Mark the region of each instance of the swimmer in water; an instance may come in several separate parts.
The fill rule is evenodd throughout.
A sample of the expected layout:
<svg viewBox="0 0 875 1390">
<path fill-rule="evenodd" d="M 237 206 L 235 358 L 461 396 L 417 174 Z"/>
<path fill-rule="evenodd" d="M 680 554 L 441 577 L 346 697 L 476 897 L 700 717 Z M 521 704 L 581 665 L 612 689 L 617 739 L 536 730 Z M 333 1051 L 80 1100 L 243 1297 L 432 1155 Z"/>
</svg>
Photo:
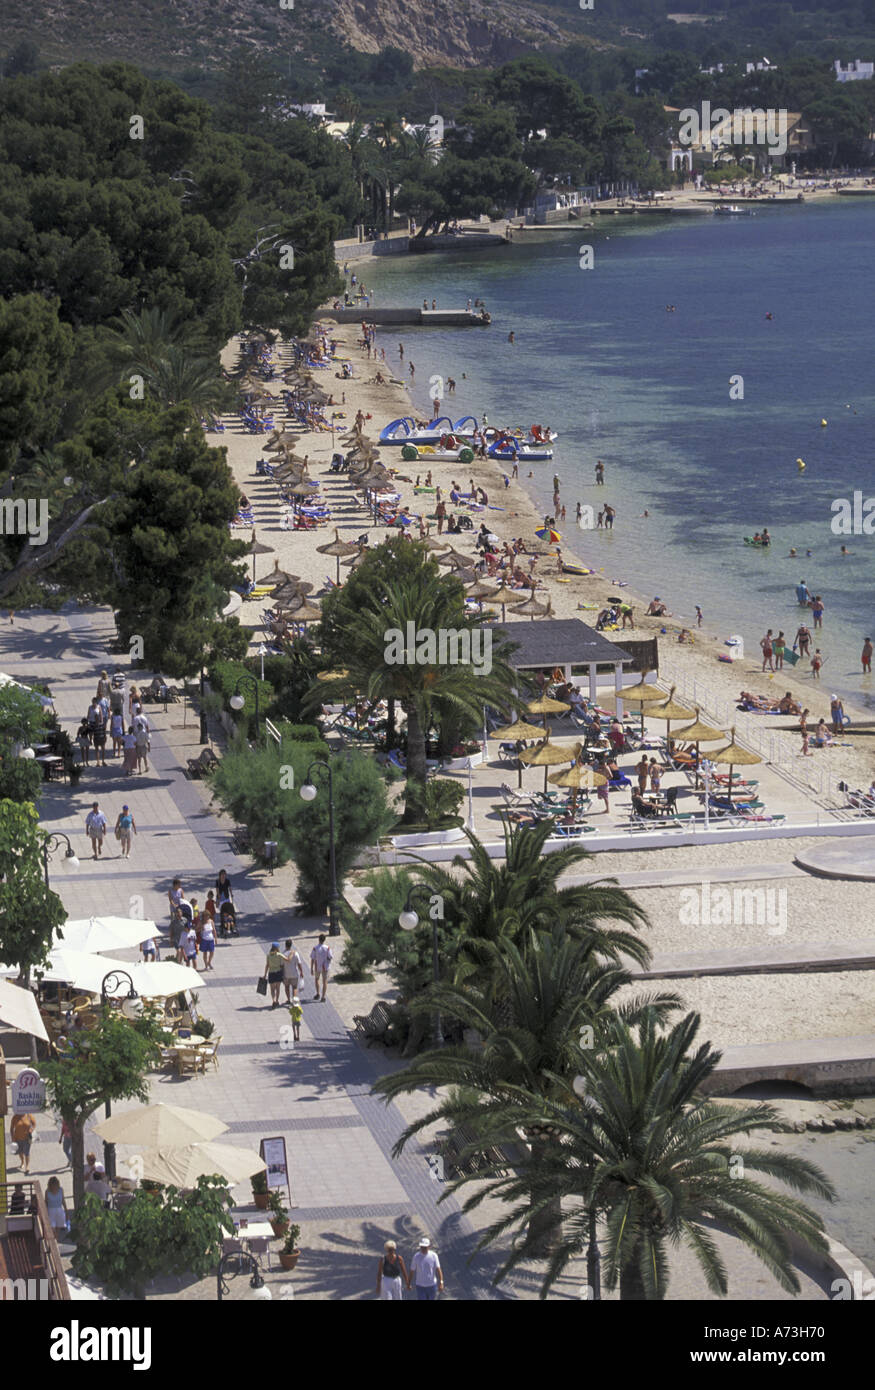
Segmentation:
<svg viewBox="0 0 875 1390">
<path fill-rule="evenodd" d="M 840 548 L 840 554 L 844 556 L 844 555 L 848 555 L 852 553 L 844 544 Z"/>
<path fill-rule="evenodd" d="M 797 552 L 796 548 L 791 548 L 789 552 L 788 558 L 793 558 L 797 556 Z"/>
</svg>

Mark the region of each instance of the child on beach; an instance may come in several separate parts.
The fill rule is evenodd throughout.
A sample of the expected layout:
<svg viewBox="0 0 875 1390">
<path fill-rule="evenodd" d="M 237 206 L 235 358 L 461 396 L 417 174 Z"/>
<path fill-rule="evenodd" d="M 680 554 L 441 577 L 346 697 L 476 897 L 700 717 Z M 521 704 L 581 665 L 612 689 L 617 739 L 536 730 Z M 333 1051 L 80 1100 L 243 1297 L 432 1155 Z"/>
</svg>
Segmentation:
<svg viewBox="0 0 875 1390">
<path fill-rule="evenodd" d="M 703 619 L 703 613 L 701 607 L 695 604 L 695 609 L 697 617 L 697 625 L 700 629 L 702 627 Z"/>
<path fill-rule="evenodd" d="M 873 652 L 873 644 L 871 638 L 865 637 L 861 658 L 862 664 L 863 674 L 871 674 L 871 663 Z"/>
<path fill-rule="evenodd" d="M 821 656 L 820 649 L 815 649 L 815 653 L 811 660 L 811 665 L 812 675 L 815 680 L 819 680 L 821 674 L 819 674 L 823 664 L 823 660 Z"/>
</svg>

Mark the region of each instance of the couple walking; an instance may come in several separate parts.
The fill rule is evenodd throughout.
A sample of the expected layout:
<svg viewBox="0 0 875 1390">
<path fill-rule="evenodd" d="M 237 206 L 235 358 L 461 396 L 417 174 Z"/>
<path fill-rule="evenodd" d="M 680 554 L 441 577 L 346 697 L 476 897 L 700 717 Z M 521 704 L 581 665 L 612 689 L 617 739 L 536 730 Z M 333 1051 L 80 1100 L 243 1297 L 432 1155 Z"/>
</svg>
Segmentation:
<svg viewBox="0 0 875 1390">
<path fill-rule="evenodd" d="M 272 1009 L 278 1007 L 280 1002 L 280 986 L 285 985 L 286 1001 L 290 1003 L 298 998 L 298 989 L 303 987 L 304 975 L 303 962 L 291 939 L 286 939 L 284 954 L 281 950 L 278 942 L 273 942 L 267 955 L 264 976 L 270 988 Z M 329 972 L 333 957 L 331 949 L 326 943 L 326 934 L 321 934 L 310 955 L 310 965 L 315 987 L 315 999 L 325 1002 Z"/>
<path fill-rule="evenodd" d="M 99 807 L 99 802 L 94 802 L 85 822 L 86 832 L 91 841 L 94 860 L 102 858 L 102 849 L 108 823 L 106 817 Z M 129 858 L 132 846 L 132 838 L 137 832 L 135 820 L 126 803 L 120 812 L 115 825 L 114 833 L 121 846 L 121 858 Z"/>
</svg>

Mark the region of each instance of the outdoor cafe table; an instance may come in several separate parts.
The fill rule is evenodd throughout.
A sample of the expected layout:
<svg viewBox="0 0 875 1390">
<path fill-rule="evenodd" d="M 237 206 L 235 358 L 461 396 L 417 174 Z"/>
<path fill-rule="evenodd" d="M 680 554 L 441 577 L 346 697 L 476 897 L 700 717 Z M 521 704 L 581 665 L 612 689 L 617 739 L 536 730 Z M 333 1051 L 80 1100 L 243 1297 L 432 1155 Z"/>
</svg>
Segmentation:
<svg viewBox="0 0 875 1390">
<path fill-rule="evenodd" d="M 263 1238 L 270 1239 L 274 1238 L 273 1226 L 268 1222 L 249 1222 L 246 1227 L 241 1227 L 239 1221 L 235 1221 L 236 1237 L 245 1245 L 249 1240 Z"/>
</svg>

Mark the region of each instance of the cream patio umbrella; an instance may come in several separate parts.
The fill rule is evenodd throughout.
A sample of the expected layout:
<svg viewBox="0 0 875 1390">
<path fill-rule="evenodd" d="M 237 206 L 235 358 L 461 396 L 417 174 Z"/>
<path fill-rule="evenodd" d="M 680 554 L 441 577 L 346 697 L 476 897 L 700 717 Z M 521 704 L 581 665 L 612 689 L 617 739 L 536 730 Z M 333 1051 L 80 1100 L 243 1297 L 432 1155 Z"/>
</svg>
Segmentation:
<svg viewBox="0 0 875 1390">
<path fill-rule="evenodd" d="M 532 725 L 522 720 L 518 720 L 513 723 L 493 731 L 490 736 L 499 740 L 518 741 L 535 739 L 540 740 L 544 732 L 542 728 Z M 518 761 L 518 787 L 522 787 L 522 762 Z"/>
<path fill-rule="evenodd" d="M 565 763 L 573 763 L 580 754 L 581 744 L 578 742 L 570 747 L 564 747 L 549 742 L 549 728 L 546 739 L 536 747 L 525 749 L 520 755 L 520 761 L 528 766 L 544 766 L 544 792 L 547 792 L 547 770 L 549 766 L 556 766 Z"/>
<path fill-rule="evenodd" d="M 113 1116 L 94 1127 L 99 1137 L 107 1143 L 136 1145 L 141 1148 L 162 1149 L 179 1148 L 216 1139 L 221 1134 L 227 1132 L 228 1124 L 208 1113 L 164 1103 L 157 1103 L 152 1105 L 139 1107 Z"/>
<path fill-rule="evenodd" d="M 666 738 L 670 735 L 671 722 L 686 718 L 694 714 L 693 710 L 674 701 L 675 689 L 674 685 L 670 690 L 668 698 L 661 703 L 650 705 L 647 711 L 648 718 L 654 718 L 658 720 L 665 720 L 667 725 Z"/>
<path fill-rule="evenodd" d="M 137 947 L 156 933 L 155 921 L 107 916 L 87 919 L 69 920 L 53 933 L 52 946 L 62 949 L 68 949 L 92 954 L 115 951 Z"/>
<path fill-rule="evenodd" d="M 736 729 L 733 725 L 730 732 L 730 743 L 710 754 L 710 761 L 716 763 L 729 766 L 729 776 L 727 792 L 727 796 L 731 803 L 732 795 L 732 774 L 734 766 L 749 766 L 760 764 L 763 760 L 759 755 L 738 745 L 735 740 Z"/>
<path fill-rule="evenodd" d="M 336 583 L 340 585 L 340 559 L 357 553 L 359 548 L 356 542 L 341 541 L 339 537 L 339 528 L 334 528 L 334 541 L 317 547 L 317 552 L 336 557 Z"/>
<path fill-rule="evenodd" d="M 204 1142 L 190 1144 L 184 1147 L 153 1149 L 143 1154 L 142 1176 L 148 1180 L 187 1189 L 194 1188 L 200 1176 L 217 1176 L 234 1185 L 265 1169 L 267 1164 L 256 1151 L 228 1144 Z"/>
<path fill-rule="evenodd" d="M 542 696 L 524 706 L 529 714 L 544 714 L 544 727 L 546 731 L 546 718 L 548 714 L 564 714 L 570 710 L 570 704 L 546 696 Z"/>
<path fill-rule="evenodd" d="M 30 989 L 17 985 L 6 979 L 0 979 L 0 1023 L 5 1026 L 35 1036 L 49 1043 L 49 1037 L 44 1024 L 35 998 Z"/>
<path fill-rule="evenodd" d="M 695 710 L 696 718 L 694 723 L 676 731 L 675 738 L 695 743 L 696 753 L 695 788 L 699 787 L 699 746 L 701 742 L 712 742 L 721 740 L 726 736 L 724 730 L 714 728 L 706 724 L 700 717 L 700 709 L 696 705 Z"/>
<path fill-rule="evenodd" d="M 196 986 L 198 990 L 204 987 L 208 982 L 203 973 L 171 961 L 141 962 L 125 967 L 133 982 L 135 991 L 141 998 L 148 999 L 164 998 L 187 991 Z"/>
</svg>

